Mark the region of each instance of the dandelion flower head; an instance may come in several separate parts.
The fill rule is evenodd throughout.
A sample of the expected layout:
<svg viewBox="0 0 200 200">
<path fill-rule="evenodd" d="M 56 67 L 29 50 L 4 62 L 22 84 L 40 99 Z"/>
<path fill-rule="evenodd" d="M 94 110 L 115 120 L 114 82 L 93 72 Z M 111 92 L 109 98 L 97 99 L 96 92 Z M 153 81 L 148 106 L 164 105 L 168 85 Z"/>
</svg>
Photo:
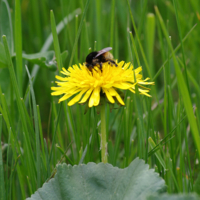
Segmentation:
<svg viewBox="0 0 200 200">
<path fill-rule="evenodd" d="M 61 72 L 66 77 L 56 76 L 58 87 L 50 87 L 54 91 L 50 94 L 55 95 L 63 95 L 59 100 L 59 102 L 69 99 L 68 106 L 72 106 L 76 103 L 84 103 L 88 101 L 88 107 L 99 106 L 101 96 L 105 95 L 110 103 L 115 103 L 116 99 L 121 105 L 125 105 L 123 100 L 117 91 L 122 90 L 129 90 L 134 93 L 136 84 L 138 85 L 138 89 L 139 93 L 150 97 L 149 92 L 149 88 L 144 87 L 144 85 L 151 85 L 155 83 L 151 82 L 147 82 L 150 78 L 143 80 L 141 75 L 142 67 L 138 67 L 137 69 L 133 69 L 133 65 L 130 63 L 124 63 L 124 61 L 120 61 L 116 66 L 108 62 L 102 63 L 102 70 L 97 65 L 90 71 L 85 64 L 74 65 L 67 70 L 63 67 Z"/>
</svg>

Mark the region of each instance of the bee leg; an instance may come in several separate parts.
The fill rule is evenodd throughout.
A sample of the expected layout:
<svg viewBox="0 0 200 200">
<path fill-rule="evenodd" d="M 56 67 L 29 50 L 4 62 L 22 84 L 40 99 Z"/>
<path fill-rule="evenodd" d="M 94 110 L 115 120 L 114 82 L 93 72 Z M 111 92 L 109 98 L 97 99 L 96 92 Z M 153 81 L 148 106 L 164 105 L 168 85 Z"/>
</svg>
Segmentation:
<svg viewBox="0 0 200 200">
<path fill-rule="evenodd" d="M 100 63 L 100 69 L 102 73 L 102 63 Z"/>
<path fill-rule="evenodd" d="M 109 65 L 111 63 L 115 65 L 117 67 L 118 66 L 115 62 L 114 60 L 109 60 Z"/>
<path fill-rule="evenodd" d="M 93 71 L 91 70 L 94 68 L 90 67 L 88 68 L 92 75 L 93 75 Z"/>
<path fill-rule="evenodd" d="M 92 72 L 93 66 L 93 65 L 87 63 L 86 66 L 89 72 L 91 72 L 92 76 L 93 74 L 93 70 Z"/>
</svg>

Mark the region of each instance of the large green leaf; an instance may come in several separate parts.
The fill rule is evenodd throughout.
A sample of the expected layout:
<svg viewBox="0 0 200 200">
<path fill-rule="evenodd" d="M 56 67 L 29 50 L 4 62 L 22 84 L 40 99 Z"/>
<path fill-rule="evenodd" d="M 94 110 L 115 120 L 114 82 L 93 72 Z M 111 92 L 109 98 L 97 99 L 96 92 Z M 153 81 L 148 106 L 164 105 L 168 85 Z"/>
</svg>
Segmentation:
<svg viewBox="0 0 200 200">
<path fill-rule="evenodd" d="M 143 160 L 137 158 L 128 167 L 124 169 L 120 169 L 109 164 L 99 163 L 100 164 L 91 163 L 74 166 L 64 164 L 58 165 L 57 169 L 57 173 L 53 179 L 46 183 L 27 200 L 69 200 L 74 199 L 79 200 L 83 200 L 89 199 L 94 200 L 103 199 L 105 200 L 110 199 L 117 200 L 128 199 L 126 200 L 135 199 L 139 200 L 145 198 L 151 194 L 157 194 L 163 192 L 165 189 L 165 185 L 164 180 L 162 180 L 154 170 L 149 170 L 149 166 L 145 164 Z"/>
<path fill-rule="evenodd" d="M 200 200 L 200 198 L 195 194 L 177 194 L 173 195 L 165 194 L 163 195 L 150 196 L 146 199 L 149 200 Z"/>
</svg>

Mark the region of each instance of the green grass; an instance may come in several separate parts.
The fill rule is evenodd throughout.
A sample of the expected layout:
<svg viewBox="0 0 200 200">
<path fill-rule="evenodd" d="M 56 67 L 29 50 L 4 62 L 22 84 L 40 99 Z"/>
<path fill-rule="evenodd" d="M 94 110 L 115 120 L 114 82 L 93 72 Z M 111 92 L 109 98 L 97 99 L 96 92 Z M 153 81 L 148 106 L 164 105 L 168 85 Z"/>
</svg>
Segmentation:
<svg viewBox="0 0 200 200">
<path fill-rule="evenodd" d="M 132 62 L 135 68 L 142 66 L 144 78 L 149 77 L 156 83 L 151 88 L 151 98 L 126 92 L 125 97 L 126 106 L 111 110 L 106 106 L 106 127 L 108 147 L 108 163 L 121 168 L 127 167 L 135 157 L 139 157 L 145 160 L 150 166 L 156 170 L 165 181 L 169 193 L 193 192 L 195 182 L 200 170 L 199 162 L 200 156 L 200 81 L 199 36 L 200 28 L 197 13 L 200 6 L 200 1 L 168 1 L 164 0 L 142 1 L 99 0 L 95 1 L 86 0 L 82 1 L 41 1 L 37 0 L 23 1 L 0 0 L 0 25 L 1 40 L 0 59 L 0 134 L 1 138 L 0 151 L 0 199 L 24 199 L 33 193 L 48 179 L 52 176 L 57 163 L 64 162 L 72 165 L 91 162 L 101 163 L 100 142 L 100 116 L 93 107 L 85 114 L 85 107 L 77 104 L 71 107 L 67 107 L 67 102 L 58 104 L 58 97 L 52 97 L 50 87 L 54 85 L 55 77 L 63 66 L 67 68 L 71 65 L 85 62 L 85 58 L 92 50 L 99 50 L 105 47 L 112 46 L 115 59 Z M 22 59 L 22 53 L 31 54 L 48 51 L 54 49 L 58 70 L 51 71 L 26 60 Z"/>
</svg>

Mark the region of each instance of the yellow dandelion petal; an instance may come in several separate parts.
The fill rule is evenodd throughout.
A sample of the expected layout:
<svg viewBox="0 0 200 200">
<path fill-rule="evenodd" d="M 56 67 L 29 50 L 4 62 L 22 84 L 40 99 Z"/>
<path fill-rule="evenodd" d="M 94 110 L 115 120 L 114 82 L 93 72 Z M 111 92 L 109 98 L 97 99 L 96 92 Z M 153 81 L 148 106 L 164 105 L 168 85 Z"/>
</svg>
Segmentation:
<svg viewBox="0 0 200 200">
<path fill-rule="evenodd" d="M 76 103 L 80 100 L 82 96 L 86 91 L 86 89 L 83 90 L 71 100 L 69 101 L 68 106 L 74 105 Z"/>
<path fill-rule="evenodd" d="M 100 87 L 98 87 L 94 89 L 89 101 L 89 106 L 88 104 L 89 107 L 96 106 L 99 104 L 100 100 Z"/>
<path fill-rule="evenodd" d="M 63 90 L 63 88 L 59 87 L 51 87 L 51 90 Z"/>
<path fill-rule="evenodd" d="M 112 96 L 106 88 L 103 88 L 103 90 L 105 93 L 107 98 L 111 103 L 115 103 L 115 101 Z"/>
<path fill-rule="evenodd" d="M 59 103 L 62 101 L 66 100 L 72 96 L 74 94 L 66 94 L 61 98 L 59 99 Z"/>
<path fill-rule="evenodd" d="M 140 73 L 142 71 L 142 67 L 139 67 L 135 69 L 134 72 L 136 74 Z"/>
<path fill-rule="evenodd" d="M 137 76 L 135 73 L 135 76 L 137 80 L 141 80 L 142 79 L 142 75 L 141 74 L 137 74 Z"/>
<path fill-rule="evenodd" d="M 114 85 L 112 86 L 117 88 L 126 90 L 134 86 L 132 85 L 134 84 L 126 83 L 117 83 L 113 84 Z"/>
<path fill-rule="evenodd" d="M 94 106 L 94 99 L 92 98 L 90 98 L 88 106 L 90 107 L 90 108 Z"/>
<path fill-rule="evenodd" d="M 116 96 L 115 96 L 120 104 L 123 105 L 125 105 L 124 101 L 122 99 L 118 93 L 117 94 Z"/>
<path fill-rule="evenodd" d="M 148 92 L 142 91 L 140 91 L 140 94 L 150 97 L 152 96 L 147 93 Z"/>
<path fill-rule="evenodd" d="M 140 84 L 138 84 L 139 88 L 145 89 L 145 90 L 149 91 L 150 89 Z"/>
<path fill-rule="evenodd" d="M 138 84 L 147 85 L 154 85 L 154 82 L 149 82 L 139 81 Z"/>
<path fill-rule="evenodd" d="M 61 69 L 64 70 L 60 72 L 63 74 L 69 76 L 71 74 L 64 68 Z"/>
<path fill-rule="evenodd" d="M 67 79 L 67 77 L 63 77 L 56 75 L 56 79 L 60 80 L 61 81 L 66 81 Z"/>
<path fill-rule="evenodd" d="M 110 94 L 110 95 L 115 96 L 116 96 L 116 90 L 112 88 L 109 88 L 108 91 Z"/>
<path fill-rule="evenodd" d="M 69 72 L 73 73 L 74 69 L 71 67 L 69 67 L 68 70 Z"/>
<path fill-rule="evenodd" d="M 143 81 L 145 82 L 151 79 L 149 77 L 144 80 Z"/>
<path fill-rule="evenodd" d="M 124 66 L 123 69 L 126 70 L 130 67 L 133 67 L 130 62 L 129 63 L 125 63 L 125 65 L 123 62 Z"/>
<path fill-rule="evenodd" d="M 54 96 L 60 95 L 66 92 L 62 90 L 60 91 L 52 92 L 51 95 Z"/>
<path fill-rule="evenodd" d="M 88 89 L 89 89 L 85 94 L 81 101 L 78 103 L 85 103 L 90 96 L 93 90 L 93 88 L 89 88 L 91 89 L 87 88 Z"/>
<path fill-rule="evenodd" d="M 116 97 L 118 101 L 121 105 L 125 105 L 123 100 L 121 98 L 119 94 L 117 93 L 115 89 L 112 88 L 108 89 L 108 90 L 111 95 Z"/>
<path fill-rule="evenodd" d="M 82 88 L 73 87 L 66 89 L 66 91 L 65 92 L 73 95 L 81 91 L 81 89 Z"/>
<path fill-rule="evenodd" d="M 135 94 L 135 90 L 131 88 L 129 88 L 130 91 Z"/>
</svg>

